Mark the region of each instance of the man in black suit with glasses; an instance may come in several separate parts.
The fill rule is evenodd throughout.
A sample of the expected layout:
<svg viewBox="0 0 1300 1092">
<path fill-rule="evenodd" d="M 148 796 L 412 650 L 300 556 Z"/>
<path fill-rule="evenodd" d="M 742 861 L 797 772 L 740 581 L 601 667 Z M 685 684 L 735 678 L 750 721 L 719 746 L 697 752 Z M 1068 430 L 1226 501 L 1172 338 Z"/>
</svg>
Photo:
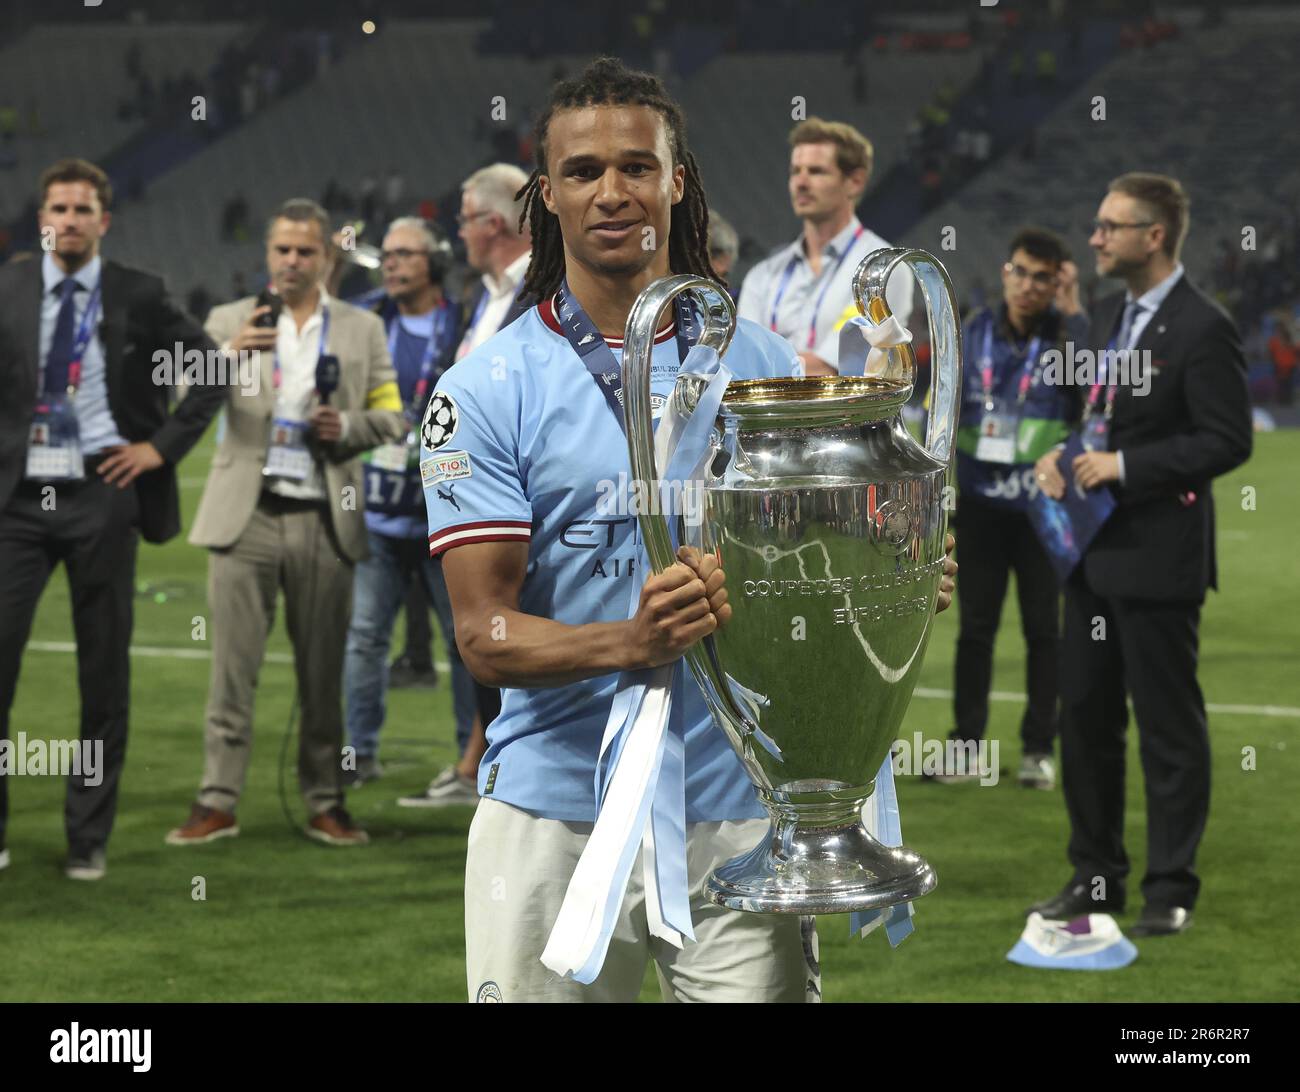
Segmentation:
<svg viewBox="0 0 1300 1092">
<path fill-rule="evenodd" d="M 1063 786 L 1071 824 L 1069 856 L 1075 874 L 1062 892 L 1030 908 L 1052 919 L 1067 919 L 1094 911 L 1123 911 L 1129 863 L 1123 841 L 1127 698 L 1133 702 L 1146 790 L 1148 845 L 1143 914 L 1131 931 L 1136 937 L 1179 933 L 1189 928 L 1200 885 L 1194 858 L 1209 815 L 1210 746 L 1205 704 L 1197 678 L 1200 612 L 1207 588 L 1217 587 L 1211 481 L 1244 463 L 1252 449 L 1252 430 L 1244 357 L 1234 322 L 1188 280 L 1178 256 L 1188 227 L 1188 197 L 1177 179 L 1133 172 L 1112 181 L 1090 238 L 1099 275 L 1123 279 L 1128 291 L 1101 300 L 1090 315 L 1093 349 L 1131 350 L 1127 383 L 1099 374 L 1089 389 L 1076 388 L 1090 445 L 1069 466 L 1076 484 L 1086 490 L 1109 489 L 1117 504 L 1066 583 L 1061 676 Z M 1051 498 L 1065 495 L 1058 450 L 1041 457 L 1035 469 L 1040 487 Z"/>
</svg>

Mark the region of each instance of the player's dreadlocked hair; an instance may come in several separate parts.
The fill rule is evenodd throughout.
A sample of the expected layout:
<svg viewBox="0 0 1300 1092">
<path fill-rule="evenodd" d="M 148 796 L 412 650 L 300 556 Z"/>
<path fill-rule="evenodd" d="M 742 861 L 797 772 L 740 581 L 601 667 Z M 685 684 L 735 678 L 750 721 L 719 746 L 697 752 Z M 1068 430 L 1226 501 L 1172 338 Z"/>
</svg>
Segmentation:
<svg viewBox="0 0 1300 1092">
<path fill-rule="evenodd" d="M 683 200 L 671 212 L 669 262 L 672 273 L 690 273 L 720 281 L 708 258 L 708 208 L 696 161 L 686 146 L 685 116 L 656 76 L 627 68 L 617 58 L 603 57 L 592 62 L 580 76 L 554 85 L 549 103 L 534 127 L 537 166 L 516 198 L 525 200 L 519 224 L 521 230 L 526 219 L 531 229 L 532 253 L 522 292 L 535 300 L 545 300 L 560 288 L 566 267 L 559 219 L 544 206 L 538 177 L 547 171 L 548 128 L 556 111 L 599 105 L 641 105 L 657 109 L 667 124 L 674 165 L 685 165 Z"/>
</svg>

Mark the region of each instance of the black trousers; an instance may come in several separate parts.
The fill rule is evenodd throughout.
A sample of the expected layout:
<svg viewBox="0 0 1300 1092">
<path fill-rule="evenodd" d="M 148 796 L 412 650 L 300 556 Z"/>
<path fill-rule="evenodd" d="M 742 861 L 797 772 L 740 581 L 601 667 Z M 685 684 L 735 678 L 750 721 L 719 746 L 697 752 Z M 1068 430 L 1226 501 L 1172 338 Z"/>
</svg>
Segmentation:
<svg viewBox="0 0 1300 1092">
<path fill-rule="evenodd" d="M 1021 626 L 1027 650 L 1026 683 L 1028 702 L 1021 723 L 1022 746 L 1026 753 L 1051 753 L 1057 729 L 1060 588 L 1053 568 L 1026 515 L 962 497 L 956 518 L 957 601 L 960 613 L 954 684 L 955 739 L 982 740 L 987 728 L 994 647 L 1010 572 L 1015 571 Z"/>
<path fill-rule="evenodd" d="M 1090 885 L 1100 876 L 1122 893 L 1130 864 L 1123 845 L 1127 712 L 1126 695 L 1131 698 L 1137 723 L 1147 802 L 1147 869 L 1141 888 L 1149 906 L 1193 908 L 1200 883 L 1194 871 L 1195 855 L 1207 821 L 1210 795 L 1210 750 L 1206 712 L 1196 673 L 1201 603 L 1111 599 L 1093 593 L 1079 569 L 1066 585 L 1062 664 L 1062 776 L 1071 829 L 1069 855 L 1077 881 Z"/>
<path fill-rule="evenodd" d="M 87 459 L 87 480 L 79 483 L 20 483 L 0 516 L 0 738 L 10 738 L 10 716 L 22 659 L 38 601 L 56 564 L 63 561 L 68 577 L 77 650 L 77 674 L 81 701 L 80 740 L 102 742 L 102 768 L 69 775 L 65 808 L 65 831 L 73 854 L 105 846 L 113 825 L 127 741 L 129 700 L 129 660 L 139 513 L 136 489 L 106 485 L 93 470 L 99 460 Z M 68 725 L 55 714 L 37 724 L 16 726 L 32 735 L 68 738 Z M 4 845 L 10 777 L 0 775 L 0 845 Z"/>
<path fill-rule="evenodd" d="M 411 579 L 404 605 L 406 628 L 405 648 L 402 655 L 417 664 L 432 664 L 432 632 L 428 614 L 428 596 L 417 575 Z M 475 680 L 477 710 L 481 724 L 484 729 L 499 715 L 501 707 L 500 692 L 497 688 L 487 687 Z"/>
<path fill-rule="evenodd" d="M 402 655 L 418 666 L 432 666 L 432 630 L 429 614 L 429 603 L 428 594 L 417 574 L 413 574 L 409 584 L 404 602 L 405 628 L 405 645 Z"/>
</svg>

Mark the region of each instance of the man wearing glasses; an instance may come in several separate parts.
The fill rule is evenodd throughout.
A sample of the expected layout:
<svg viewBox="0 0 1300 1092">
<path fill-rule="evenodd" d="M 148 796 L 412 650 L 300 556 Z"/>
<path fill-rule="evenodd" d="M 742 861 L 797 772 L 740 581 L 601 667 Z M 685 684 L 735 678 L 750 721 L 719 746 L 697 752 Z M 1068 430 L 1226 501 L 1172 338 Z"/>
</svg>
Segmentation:
<svg viewBox="0 0 1300 1092">
<path fill-rule="evenodd" d="M 481 275 L 481 287 L 468 293 L 462 308 L 462 331 L 454 359 L 460 360 L 529 310 L 532 304 L 521 291 L 531 256 L 531 233 L 527 223 L 520 223 L 524 205 L 519 195 L 529 180 L 524 171 L 513 164 L 496 163 L 475 171 L 463 182 L 461 209 L 456 218 L 470 268 Z M 500 711 L 500 691 L 494 687 L 486 687 L 471 679 L 476 705 L 471 731 L 464 735 L 457 716 L 458 760 L 439 771 L 424 791 L 399 798 L 402 807 L 423 808 L 478 804 L 478 763 L 487 749 L 486 728 Z M 454 634 L 448 634 L 448 643 L 458 663 Z M 429 564 L 441 567 L 441 559 L 426 559 Z M 454 483 L 443 492 L 454 490 Z"/>
<path fill-rule="evenodd" d="M 448 648 L 457 739 L 468 741 L 475 714 L 474 680 L 461 661 L 455 642 L 451 608 L 440 564 L 427 556 L 425 507 L 418 465 L 417 429 L 436 382 L 449 365 L 461 330 L 457 308 L 444 292 L 443 280 L 452 256 L 449 243 L 418 217 L 402 217 L 391 223 L 382 243 L 383 298 L 378 307 L 395 372 L 407 429 L 401 440 L 380 446 L 365 454 L 365 516 L 368 556 L 357 564 L 345 662 L 347 731 L 356 767 L 345 778 L 356 787 L 383 775 L 377 754 L 389 683 L 388 655 L 396 616 L 414 579 L 420 584 L 422 611 L 426 602 L 434 608 Z"/>
<path fill-rule="evenodd" d="M 1044 790 L 1055 787 L 1053 754 L 1056 726 L 1059 589 L 1054 570 L 1025 513 L 1036 487 L 1034 460 L 1067 437 L 1076 402 L 1067 388 L 1044 382 L 1043 354 L 1069 340 L 1083 346 L 1089 327 L 1079 303 L 1077 271 L 1064 241 L 1051 232 L 1029 226 L 1013 237 L 1001 272 L 1002 304 L 976 312 L 968 321 L 963 337 L 970 366 L 964 370 L 957 462 L 959 498 L 956 521 L 961 570 L 958 591 L 960 624 L 955 667 L 954 740 L 981 741 L 987 728 L 994 645 L 1010 572 L 1014 571 L 1026 652 L 1027 705 L 1021 721 L 1022 758 L 1019 783 Z M 935 776 L 942 783 L 980 778 L 980 770 L 964 767 Z"/>
<path fill-rule="evenodd" d="M 1178 258 L 1188 225 L 1188 197 L 1178 181 L 1162 175 L 1130 173 L 1111 182 L 1090 239 L 1099 276 L 1121 278 L 1128 289 L 1100 301 L 1091 313 L 1092 346 L 1149 354 L 1140 386 L 1122 385 L 1100 371 L 1083 395 L 1086 448 L 1069 465 L 1077 488 L 1110 491 L 1116 505 L 1066 583 L 1061 688 L 1063 786 L 1072 829 L 1068 850 L 1074 876 L 1061 892 L 1031 908 L 1054 920 L 1123 908 L 1129 863 L 1123 843 L 1127 699 L 1134 705 L 1144 777 L 1148 833 L 1143 915 L 1130 931 L 1135 937 L 1180 933 L 1189 928 L 1200 885 L 1194 858 L 1209 815 L 1210 749 L 1205 703 L 1197 680 L 1199 615 L 1207 587 L 1216 587 L 1212 479 L 1244 463 L 1252 448 L 1251 417 L 1242 348 L 1233 320 L 1189 281 Z M 1044 493 L 1057 499 L 1065 494 L 1058 450 L 1039 459 L 1035 477 Z"/>
</svg>

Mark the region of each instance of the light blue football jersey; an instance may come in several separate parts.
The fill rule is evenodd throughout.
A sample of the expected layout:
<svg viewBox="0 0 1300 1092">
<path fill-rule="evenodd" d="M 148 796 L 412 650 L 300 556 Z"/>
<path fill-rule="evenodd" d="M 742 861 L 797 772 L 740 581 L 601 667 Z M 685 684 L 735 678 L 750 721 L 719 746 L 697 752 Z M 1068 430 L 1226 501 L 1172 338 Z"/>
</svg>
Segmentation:
<svg viewBox="0 0 1300 1092">
<path fill-rule="evenodd" d="M 618 483 L 631 477 L 625 437 L 596 381 L 565 338 L 549 299 L 465 357 L 440 378 L 421 430 L 421 470 L 429 522 L 430 553 L 436 555 L 464 544 L 496 540 L 528 542 L 529 558 L 518 609 L 569 625 L 626 621 L 633 598 L 649 575 L 642 567 L 637 518 L 616 502 Z M 502 711 L 487 730 L 489 746 L 479 771 L 479 792 L 544 818 L 591 823 L 596 817 L 593 775 L 617 680 L 612 673 L 562 687 L 502 690 Z M 672 714 L 684 718 L 686 749 L 686 819 L 691 822 L 760 817 L 763 813 L 747 776 L 688 674 L 683 690 L 688 698 Z M 724 362 L 738 379 L 801 375 L 801 363 L 788 342 L 748 320 L 740 320 Z M 652 356 L 652 401 L 658 415 L 681 366 L 672 328 L 658 335 Z M 609 339 L 610 349 L 621 359 L 621 341 Z"/>
</svg>

